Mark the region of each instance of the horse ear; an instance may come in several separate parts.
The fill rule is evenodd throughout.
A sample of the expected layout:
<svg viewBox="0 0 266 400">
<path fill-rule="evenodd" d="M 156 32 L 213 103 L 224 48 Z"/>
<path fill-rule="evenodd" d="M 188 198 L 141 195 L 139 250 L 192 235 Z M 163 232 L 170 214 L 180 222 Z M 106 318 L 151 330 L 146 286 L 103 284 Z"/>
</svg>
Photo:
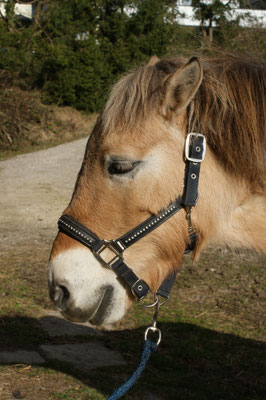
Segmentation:
<svg viewBox="0 0 266 400">
<path fill-rule="evenodd" d="M 176 111 L 180 112 L 184 110 L 195 95 L 202 81 L 203 73 L 201 64 L 197 58 L 193 57 L 190 61 L 174 72 L 166 78 L 165 85 L 165 111 Z"/>
<path fill-rule="evenodd" d="M 147 64 L 147 66 L 152 66 L 156 64 L 156 63 L 160 61 L 160 59 L 155 55 L 153 56 L 152 56 Z"/>
</svg>

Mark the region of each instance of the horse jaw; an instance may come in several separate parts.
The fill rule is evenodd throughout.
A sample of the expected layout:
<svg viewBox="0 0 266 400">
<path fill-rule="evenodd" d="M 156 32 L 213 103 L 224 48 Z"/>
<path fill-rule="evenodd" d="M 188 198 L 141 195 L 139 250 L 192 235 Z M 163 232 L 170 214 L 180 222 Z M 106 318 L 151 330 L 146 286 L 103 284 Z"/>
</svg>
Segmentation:
<svg viewBox="0 0 266 400">
<path fill-rule="evenodd" d="M 119 281 L 114 272 L 102 266 L 88 249 L 80 247 L 77 247 L 61 252 L 50 261 L 48 272 L 48 277 L 50 296 L 58 309 L 66 319 L 76 322 L 84 322 L 89 321 L 95 325 L 107 326 L 123 318 L 130 304 L 130 300 L 126 290 Z M 63 289 L 67 296 L 59 296 L 57 292 Z"/>
</svg>

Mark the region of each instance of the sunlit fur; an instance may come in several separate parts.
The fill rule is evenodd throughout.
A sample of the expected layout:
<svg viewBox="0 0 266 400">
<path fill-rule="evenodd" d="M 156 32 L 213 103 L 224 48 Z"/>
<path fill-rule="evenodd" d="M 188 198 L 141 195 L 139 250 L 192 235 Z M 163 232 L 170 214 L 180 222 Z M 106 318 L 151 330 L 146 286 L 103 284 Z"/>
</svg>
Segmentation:
<svg viewBox="0 0 266 400">
<path fill-rule="evenodd" d="M 190 106 L 189 121 L 189 130 L 201 132 L 207 137 L 208 143 L 219 162 L 232 174 L 247 177 L 251 186 L 255 185 L 257 190 L 259 185 L 264 186 L 265 162 L 266 153 L 265 146 L 265 124 L 266 102 L 265 92 L 266 84 L 265 61 L 248 59 L 243 57 L 221 57 L 214 59 L 202 59 L 201 62 L 204 70 L 203 81 Z M 103 114 L 104 124 L 106 131 L 115 130 L 117 126 L 124 126 L 125 130 L 133 128 L 138 124 L 142 124 L 152 114 L 156 115 L 165 96 L 165 79 L 186 61 L 182 59 L 173 58 L 173 59 L 157 61 L 156 65 L 143 67 L 122 78 L 113 89 Z"/>
<path fill-rule="evenodd" d="M 198 203 L 192 212 L 192 220 L 200 235 L 194 253 L 195 260 L 210 243 L 225 244 L 234 247 L 249 247 L 266 253 L 266 228 L 265 171 L 265 89 L 266 83 L 264 62 L 236 57 L 226 57 L 217 59 L 203 59 L 199 62 L 194 60 L 184 66 L 186 60 L 181 59 L 159 60 L 155 58 L 146 66 L 140 68 L 123 77 L 114 87 L 102 115 L 98 119 L 89 142 L 71 201 L 65 212 L 87 226 L 101 238 L 114 239 L 127 232 L 152 214 L 167 206 L 182 193 L 185 166 L 183 156 L 185 138 L 188 130 L 203 133 L 207 139 L 207 154 L 201 168 Z M 188 231 L 185 210 L 181 211 L 160 227 L 127 250 L 124 255 L 128 265 L 155 290 L 171 270 L 181 267 Z M 110 177 L 106 169 L 106 158 L 111 155 L 142 161 L 141 167 L 134 178 L 120 177 Z M 63 251 L 82 247 L 79 243 L 60 233 L 55 240 L 51 256 L 51 269 L 57 268 L 53 260 Z M 91 280 L 98 271 L 88 270 Z"/>
</svg>

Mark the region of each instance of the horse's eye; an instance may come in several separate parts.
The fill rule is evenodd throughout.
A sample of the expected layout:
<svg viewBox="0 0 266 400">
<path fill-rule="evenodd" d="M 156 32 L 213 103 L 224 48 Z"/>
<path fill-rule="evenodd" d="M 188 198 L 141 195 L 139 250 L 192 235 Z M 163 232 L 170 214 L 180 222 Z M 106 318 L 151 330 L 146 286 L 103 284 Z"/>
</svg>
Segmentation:
<svg viewBox="0 0 266 400">
<path fill-rule="evenodd" d="M 137 162 L 129 161 L 111 161 L 108 167 L 108 171 L 110 175 L 119 175 L 126 174 L 134 170 L 134 168 L 139 164 L 138 160 Z"/>
</svg>

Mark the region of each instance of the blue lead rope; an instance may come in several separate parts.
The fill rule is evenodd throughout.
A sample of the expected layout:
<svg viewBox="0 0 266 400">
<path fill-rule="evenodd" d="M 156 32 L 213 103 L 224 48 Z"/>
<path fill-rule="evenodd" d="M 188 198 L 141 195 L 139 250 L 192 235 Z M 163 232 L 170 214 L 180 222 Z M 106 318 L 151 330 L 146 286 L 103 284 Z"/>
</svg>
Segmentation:
<svg viewBox="0 0 266 400">
<path fill-rule="evenodd" d="M 133 374 L 121 385 L 117 388 L 114 392 L 107 400 L 116 400 L 122 397 L 135 383 L 140 376 L 144 369 L 152 353 L 156 351 L 158 347 L 157 343 L 154 342 L 148 339 L 146 339 L 144 343 L 143 350 L 141 355 L 141 359 L 139 365 Z"/>
</svg>

